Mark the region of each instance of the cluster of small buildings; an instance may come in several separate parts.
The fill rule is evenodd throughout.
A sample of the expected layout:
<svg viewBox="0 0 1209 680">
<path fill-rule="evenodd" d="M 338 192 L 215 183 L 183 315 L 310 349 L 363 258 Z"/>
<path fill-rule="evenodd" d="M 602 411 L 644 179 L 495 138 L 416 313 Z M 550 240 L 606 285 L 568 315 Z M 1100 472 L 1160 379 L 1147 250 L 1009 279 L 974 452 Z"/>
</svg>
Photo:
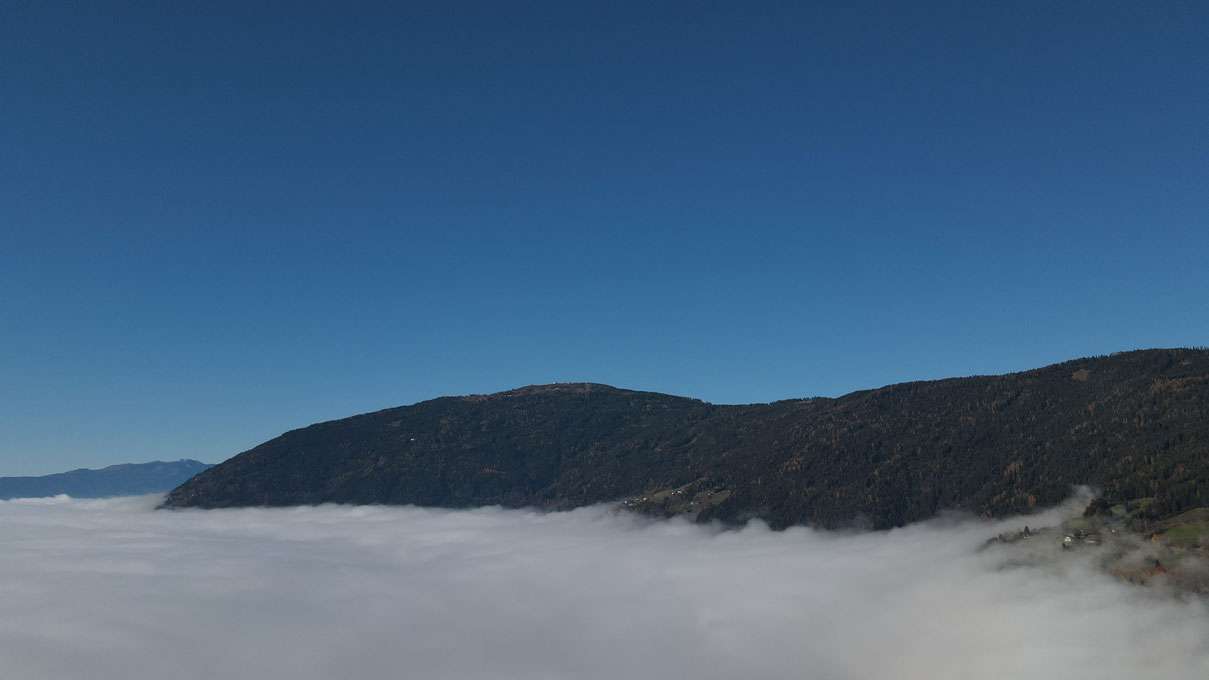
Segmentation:
<svg viewBox="0 0 1209 680">
<path fill-rule="evenodd" d="M 1071 533 L 1065 535 L 1062 542 L 1062 547 L 1066 550 L 1081 544 L 1084 545 L 1097 546 L 1102 543 L 1102 536 L 1097 532 L 1089 532 L 1081 529 L 1077 529 Z"/>
</svg>

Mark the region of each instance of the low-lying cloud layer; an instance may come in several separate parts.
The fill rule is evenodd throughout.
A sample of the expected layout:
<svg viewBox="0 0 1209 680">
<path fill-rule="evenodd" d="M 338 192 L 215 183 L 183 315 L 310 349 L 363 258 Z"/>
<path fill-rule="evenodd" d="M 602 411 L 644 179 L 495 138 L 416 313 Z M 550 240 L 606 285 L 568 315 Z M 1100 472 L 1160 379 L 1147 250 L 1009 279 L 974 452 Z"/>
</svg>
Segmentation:
<svg viewBox="0 0 1209 680">
<path fill-rule="evenodd" d="M 490 509 L 454 512 L 410 508 L 342 507 L 166 512 L 152 510 L 156 498 L 83 501 L 63 499 L 0 503 L 0 677 L 21 680 L 78 678 L 113 679 L 554 678 L 929 678 L 1209 678 L 1209 612 L 1204 603 L 1117 582 L 1078 556 L 1026 567 L 1006 567 L 1004 550 L 977 551 L 985 537 L 1021 523 L 939 521 L 878 534 L 829 534 L 800 529 L 777 533 L 756 524 L 734 531 L 637 518 L 600 508 L 548 514 Z"/>
</svg>

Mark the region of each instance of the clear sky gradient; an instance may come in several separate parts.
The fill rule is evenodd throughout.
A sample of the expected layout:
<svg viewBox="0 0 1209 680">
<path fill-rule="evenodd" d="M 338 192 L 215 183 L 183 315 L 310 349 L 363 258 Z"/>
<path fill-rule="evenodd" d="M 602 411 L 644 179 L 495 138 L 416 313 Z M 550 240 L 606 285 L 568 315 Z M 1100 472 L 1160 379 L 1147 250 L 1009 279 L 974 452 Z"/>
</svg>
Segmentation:
<svg viewBox="0 0 1209 680">
<path fill-rule="evenodd" d="M 594 381 L 734 403 L 841 393 L 905 380 L 1018 370 L 1079 356 L 1143 347 L 1209 344 L 1209 5 L 1200 2 L 844 3 L 407 3 L 46 3 L 20 1 L 0 7 L 0 474 L 31 474 L 119 462 L 190 457 L 216 462 L 295 426 L 429 398 L 555 381 Z"/>
</svg>

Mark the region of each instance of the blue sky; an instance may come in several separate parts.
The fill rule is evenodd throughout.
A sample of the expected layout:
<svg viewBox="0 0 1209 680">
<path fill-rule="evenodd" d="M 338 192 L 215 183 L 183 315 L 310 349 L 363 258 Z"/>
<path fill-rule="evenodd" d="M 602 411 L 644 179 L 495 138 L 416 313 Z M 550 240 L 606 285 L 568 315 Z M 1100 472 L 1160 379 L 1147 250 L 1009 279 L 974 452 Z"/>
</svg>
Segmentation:
<svg viewBox="0 0 1209 680">
<path fill-rule="evenodd" d="M 17 3 L 2 9 L 0 48 L 0 474 L 33 474 L 116 462 L 192 457 L 216 462 L 293 427 L 445 394 L 493 391 L 530 383 L 589 380 L 733 403 L 840 393 L 904 380 L 1019 370 L 1078 356 L 1142 347 L 1209 344 L 1209 9 L 1203 3 L 1039 2 L 974 8 L 970 3 L 450 3 L 214 3 L 200 11 L 169 3 Z"/>
</svg>

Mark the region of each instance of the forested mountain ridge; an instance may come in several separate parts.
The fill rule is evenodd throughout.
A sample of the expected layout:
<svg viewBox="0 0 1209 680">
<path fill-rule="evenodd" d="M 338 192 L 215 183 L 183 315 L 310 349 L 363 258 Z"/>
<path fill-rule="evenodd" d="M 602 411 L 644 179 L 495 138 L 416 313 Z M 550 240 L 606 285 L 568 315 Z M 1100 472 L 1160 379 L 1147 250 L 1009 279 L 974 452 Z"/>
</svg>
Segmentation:
<svg viewBox="0 0 1209 680">
<path fill-rule="evenodd" d="M 726 520 L 760 517 L 777 527 L 801 524 L 835 527 L 857 521 L 879 528 L 897 526 L 955 508 L 995 517 L 1057 503 L 1077 484 L 1096 484 L 1109 499 L 1147 499 L 1148 512 L 1157 518 L 1209 504 L 1209 350 L 1164 348 L 1075 360 L 1020 373 L 904 383 L 842 396 L 738 406 L 714 405 L 692 399 L 585 383 L 535 386 L 495 394 L 442 398 L 319 424 L 286 433 L 198 475 L 168 494 L 167 507 L 213 507 L 308 504 L 327 502 L 561 508 L 619 500 L 638 510 Z"/>
</svg>

